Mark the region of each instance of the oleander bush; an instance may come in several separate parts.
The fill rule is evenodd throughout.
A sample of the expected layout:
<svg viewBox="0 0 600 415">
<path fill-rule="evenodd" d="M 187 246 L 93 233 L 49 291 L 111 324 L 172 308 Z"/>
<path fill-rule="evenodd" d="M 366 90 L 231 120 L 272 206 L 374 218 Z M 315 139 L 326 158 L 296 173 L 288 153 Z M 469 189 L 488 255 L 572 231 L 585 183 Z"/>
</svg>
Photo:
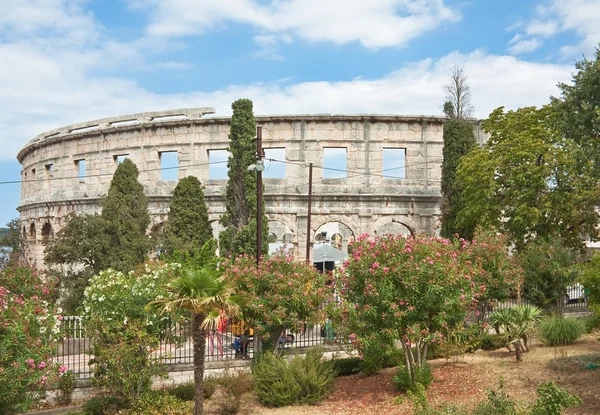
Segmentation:
<svg viewBox="0 0 600 415">
<path fill-rule="evenodd" d="M 26 411 L 35 407 L 47 386 L 55 381 L 59 372 L 64 372 L 67 368 L 50 363 L 53 356 L 62 318 L 60 310 L 52 305 L 54 285 L 43 281 L 42 272 L 15 262 L 10 262 L 5 269 L 0 270 L 0 415 Z"/>
</svg>

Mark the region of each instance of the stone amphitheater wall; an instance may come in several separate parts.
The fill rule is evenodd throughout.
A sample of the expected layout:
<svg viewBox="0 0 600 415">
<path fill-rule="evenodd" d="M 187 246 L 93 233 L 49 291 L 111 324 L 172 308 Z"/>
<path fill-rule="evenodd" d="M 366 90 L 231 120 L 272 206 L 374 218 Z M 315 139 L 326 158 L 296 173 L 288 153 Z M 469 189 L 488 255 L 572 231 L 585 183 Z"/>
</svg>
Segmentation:
<svg viewBox="0 0 600 415">
<path fill-rule="evenodd" d="M 256 122 L 263 130 L 263 148 L 268 149 L 285 149 L 285 178 L 264 178 L 266 213 L 270 220 L 272 232 L 278 240 L 287 235 L 297 252 L 304 252 L 307 220 L 308 163 L 314 163 L 311 233 L 327 222 L 341 222 L 355 234 L 384 232 L 387 224 L 401 223 L 414 233 L 435 234 L 439 228 L 443 117 L 384 115 L 316 115 L 256 116 Z M 23 231 L 31 261 L 43 266 L 44 242 L 58 232 L 74 213 L 100 213 L 100 201 L 106 193 L 120 157 L 126 155 L 134 161 L 140 170 L 139 178 L 149 199 L 149 208 L 152 219 L 151 228 L 158 228 L 167 219 L 169 202 L 177 180 L 161 180 L 161 154 L 177 151 L 178 179 L 190 175 L 197 176 L 204 186 L 211 219 L 217 219 L 223 214 L 226 179 L 214 179 L 209 176 L 211 151 L 227 149 L 230 118 L 204 116 L 215 112 L 211 107 L 136 114 L 86 122 L 43 133 L 29 142 L 17 155 L 22 167 L 21 203 L 19 208 Z M 346 148 L 348 173 L 346 178 L 325 178 L 323 168 L 324 148 Z M 405 178 L 390 178 L 383 170 L 383 149 L 405 149 Z M 478 122 L 474 124 L 477 135 L 482 140 Z M 82 159 L 85 167 L 83 177 L 79 175 Z M 215 221 L 215 236 L 221 230 Z"/>
</svg>

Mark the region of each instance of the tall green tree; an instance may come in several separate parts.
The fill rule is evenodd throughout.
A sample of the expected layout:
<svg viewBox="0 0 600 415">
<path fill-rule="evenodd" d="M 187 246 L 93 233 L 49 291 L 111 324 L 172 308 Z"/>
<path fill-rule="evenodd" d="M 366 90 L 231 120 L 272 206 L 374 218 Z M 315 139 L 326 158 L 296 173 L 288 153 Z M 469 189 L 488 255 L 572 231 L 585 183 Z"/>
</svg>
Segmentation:
<svg viewBox="0 0 600 415">
<path fill-rule="evenodd" d="M 106 197 L 102 203 L 102 212 L 101 216 L 105 222 L 105 230 L 109 238 L 106 262 L 111 268 L 125 272 L 132 270 L 139 264 L 143 262 L 151 247 L 151 243 L 146 231 L 150 223 L 150 217 L 148 211 L 148 202 L 143 187 L 138 180 L 139 171 L 133 161 L 127 158 L 116 168 Z"/>
<path fill-rule="evenodd" d="M 580 150 L 578 144 L 555 129 L 555 110 L 551 105 L 539 109 L 532 107 L 507 112 L 501 107 L 493 111 L 483 125 L 484 130 L 490 134 L 489 142 L 482 148 L 476 147 L 461 160 L 457 174 L 457 182 L 462 191 L 462 208 L 457 215 L 457 224 L 464 229 L 474 230 L 477 225 L 492 226 L 508 234 L 518 250 L 532 240 L 558 234 L 566 246 L 576 247 L 581 246 L 581 235 L 597 235 L 599 218 L 597 207 L 599 189 L 593 177 L 581 174 L 576 155 Z"/>
<path fill-rule="evenodd" d="M 70 312 L 74 312 L 83 300 L 83 292 L 91 276 L 109 268 L 125 272 L 133 270 L 135 266 L 143 262 L 146 255 L 150 249 L 150 241 L 146 233 L 150 220 L 147 210 L 147 200 L 141 184 L 137 181 L 138 171 L 134 163 L 128 158 L 116 168 L 107 196 L 103 202 L 103 210 L 101 215 L 81 215 L 73 217 L 57 234 L 55 238 L 50 239 L 47 243 L 45 251 L 45 263 L 51 267 L 50 273 L 59 276 L 62 305 Z"/>
<path fill-rule="evenodd" d="M 540 238 L 526 246 L 519 255 L 519 260 L 524 272 L 524 296 L 535 305 L 547 311 L 562 314 L 567 287 L 575 282 L 577 271 L 574 265 L 579 256 L 579 252 L 572 248 L 566 247 L 560 237 L 556 235 L 551 235 L 547 237 Z"/>
<path fill-rule="evenodd" d="M 206 266 L 201 268 L 187 268 L 182 271 L 182 275 L 170 283 L 167 288 L 170 294 L 167 298 L 157 300 L 149 304 L 149 308 L 154 308 L 165 313 L 189 312 L 191 316 L 194 348 L 193 352 L 194 356 L 195 408 L 194 414 L 199 415 L 203 413 L 203 388 L 204 366 L 206 343 L 206 337 L 208 330 L 215 328 L 223 316 L 222 311 L 228 317 L 235 316 L 243 303 L 243 298 L 233 294 L 232 285 L 218 275 L 218 271 L 213 266 Z"/>
<path fill-rule="evenodd" d="M 258 208 L 263 216 L 262 237 L 262 253 L 266 254 L 268 250 L 268 220 L 264 214 L 264 205 L 257 208 L 257 176 L 255 171 L 249 171 L 248 167 L 257 162 L 255 135 L 256 137 L 256 124 L 253 113 L 253 102 L 248 99 L 239 99 L 232 104 L 233 112 L 229 137 L 228 180 L 226 190 L 226 212 L 221 218 L 221 223 L 225 228 L 219 236 L 220 250 L 221 254 L 228 255 L 249 254 L 256 255 L 256 216 Z"/>
<path fill-rule="evenodd" d="M 468 230 L 457 226 L 456 220 L 458 212 L 463 208 L 463 203 L 461 195 L 461 190 L 456 181 L 456 174 L 461 158 L 476 146 L 476 139 L 474 133 L 472 124 L 458 118 L 451 118 L 444 124 L 443 135 L 443 140 L 444 144 L 443 151 L 441 191 L 443 198 L 442 206 L 441 235 L 445 237 L 450 237 L 456 233 L 463 237 L 471 238 L 473 233 Z"/>
<path fill-rule="evenodd" d="M 598 142 L 600 135 L 600 49 L 596 48 L 595 57 L 591 60 L 584 58 L 575 64 L 577 72 L 573 74 L 571 83 L 559 83 L 558 86 L 561 91 L 561 97 L 552 97 L 552 104 L 555 108 L 557 113 L 556 121 L 557 129 L 564 135 L 578 144 L 580 148 L 577 157 L 583 174 L 600 177 L 600 149 Z"/>
<path fill-rule="evenodd" d="M 195 176 L 189 176 L 180 180 L 174 190 L 173 196 L 170 203 L 170 209 L 167 222 L 165 226 L 162 249 L 166 256 L 171 256 L 177 251 L 184 255 L 193 255 L 201 249 L 212 237 L 212 229 L 209 221 L 208 210 L 205 200 L 201 183 Z"/>
</svg>

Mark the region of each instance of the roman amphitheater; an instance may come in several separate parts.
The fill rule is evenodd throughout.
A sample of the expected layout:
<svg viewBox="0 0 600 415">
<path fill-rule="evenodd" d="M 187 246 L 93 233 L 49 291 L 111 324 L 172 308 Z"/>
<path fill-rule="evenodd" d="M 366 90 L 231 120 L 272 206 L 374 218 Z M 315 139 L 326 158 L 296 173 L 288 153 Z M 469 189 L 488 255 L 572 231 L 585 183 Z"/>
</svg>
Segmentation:
<svg viewBox="0 0 600 415">
<path fill-rule="evenodd" d="M 269 220 L 270 242 L 274 244 L 288 243 L 302 256 L 307 239 L 308 165 L 313 162 L 311 241 L 331 241 L 344 250 L 349 240 L 364 233 L 422 233 L 433 235 L 439 230 L 443 117 L 388 115 L 316 115 L 273 115 L 256 117 L 257 125 L 262 127 L 266 157 L 264 177 L 266 214 Z M 22 165 L 21 203 L 19 207 L 23 236 L 27 242 L 30 260 L 42 267 L 45 241 L 61 229 L 74 213 L 99 213 L 101 200 L 107 192 L 113 173 L 123 157 L 130 157 L 140 169 L 139 179 L 148 197 L 152 222 L 150 231 L 159 229 L 167 219 L 170 198 L 178 179 L 191 175 L 198 177 L 204 186 L 211 219 L 217 220 L 224 212 L 224 197 L 226 181 L 226 159 L 230 117 L 215 117 L 213 108 L 196 108 L 128 115 L 85 122 L 42 133 L 30 141 L 16 156 Z M 473 123 L 479 142 L 485 139 L 478 122 Z M 216 220 L 212 229 L 217 236 L 220 229 Z"/>
</svg>

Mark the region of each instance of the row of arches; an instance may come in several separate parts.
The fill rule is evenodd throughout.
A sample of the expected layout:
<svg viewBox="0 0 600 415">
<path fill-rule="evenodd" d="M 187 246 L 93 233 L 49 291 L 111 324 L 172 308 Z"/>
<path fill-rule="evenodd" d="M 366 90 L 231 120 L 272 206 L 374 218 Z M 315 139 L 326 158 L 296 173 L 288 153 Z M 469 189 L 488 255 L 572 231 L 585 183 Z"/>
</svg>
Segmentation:
<svg viewBox="0 0 600 415">
<path fill-rule="evenodd" d="M 315 243 L 320 244 L 329 243 L 337 249 L 347 252 L 349 243 L 354 240 L 357 236 L 350 226 L 343 222 L 334 220 L 320 224 L 311 236 L 311 240 Z M 269 222 L 269 233 L 268 240 L 271 252 L 283 246 L 290 246 L 294 245 L 294 230 L 289 227 L 286 223 L 277 220 Z M 409 235 L 415 232 L 402 222 L 393 221 L 384 224 L 373 232 L 377 235 L 392 234 Z M 38 237 L 35 222 L 31 222 L 28 229 L 24 224 L 22 228 L 22 235 L 25 241 L 36 241 Z M 54 230 L 50 222 L 46 221 L 42 226 L 41 231 L 41 240 L 46 241 L 54 236 Z M 164 225 L 164 221 L 152 226 L 152 232 L 158 232 Z"/>
<path fill-rule="evenodd" d="M 33 221 L 28 228 L 23 224 L 22 231 L 22 236 L 24 240 L 29 241 L 35 242 L 37 239 L 37 234 L 36 227 Z M 49 221 L 44 223 L 41 229 L 41 237 L 42 241 L 46 241 L 54 236 L 54 231 L 52 226 Z"/>
</svg>

